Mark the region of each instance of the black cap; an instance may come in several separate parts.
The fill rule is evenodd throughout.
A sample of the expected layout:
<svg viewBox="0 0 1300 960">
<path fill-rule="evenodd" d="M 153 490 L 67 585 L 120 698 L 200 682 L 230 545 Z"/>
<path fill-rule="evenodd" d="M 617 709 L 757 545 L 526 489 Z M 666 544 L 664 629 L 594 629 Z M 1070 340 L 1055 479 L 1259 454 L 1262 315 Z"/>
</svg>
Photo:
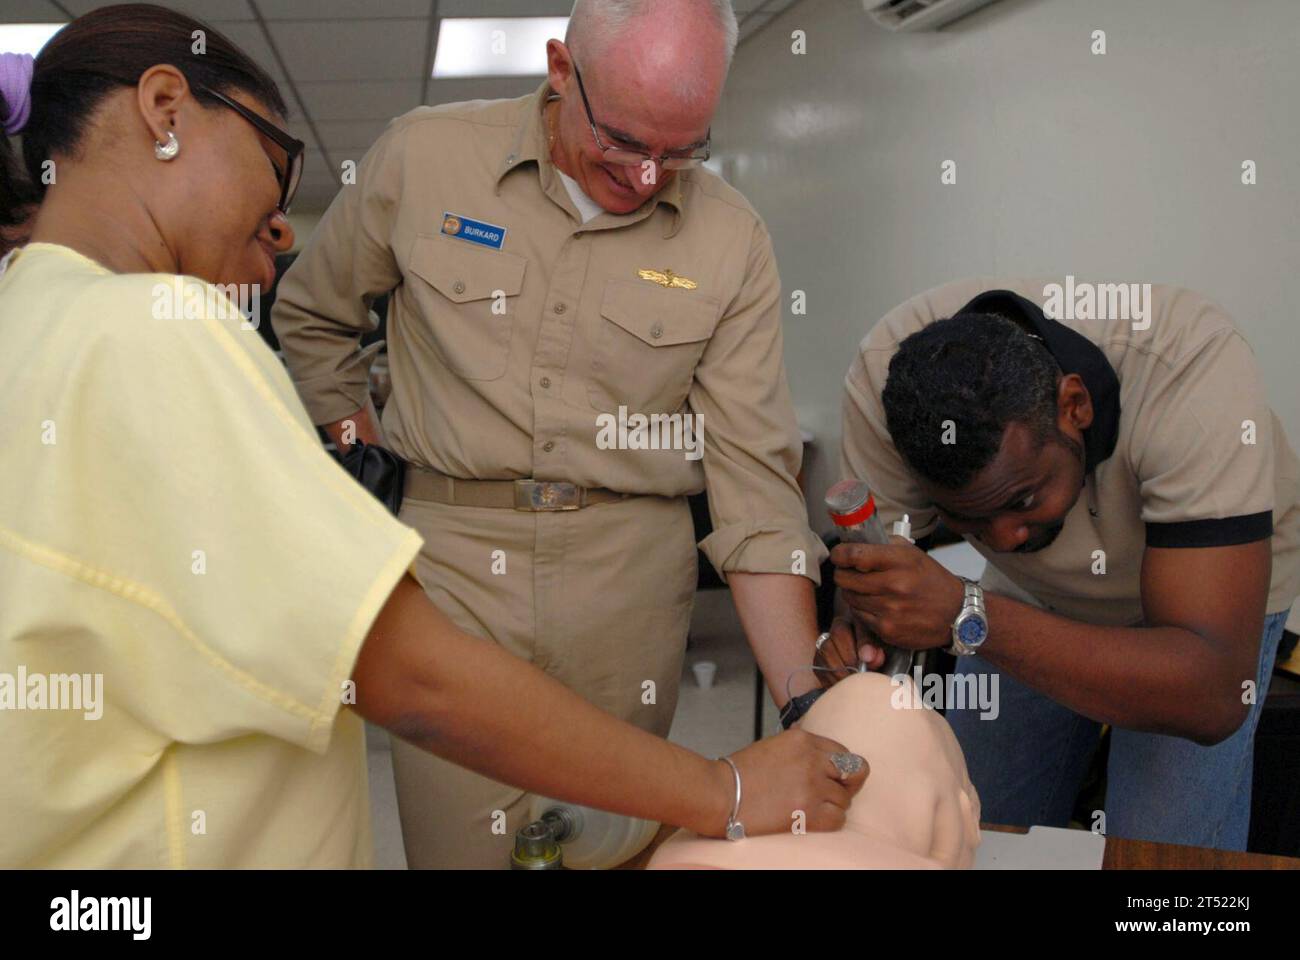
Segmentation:
<svg viewBox="0 0 1300 960">
<path fill-rule="evenodd" d="M 1101 349 L 1080 333 L 1047 316 L 1039 305 L 1009 290 L 997 289 L 980 293 L 956 313 L 994 314 L 1005 317 L 1040 339 L 1064 372 L 1079 374 L 1091 397 L 1094 417 L 1091 426 L 1084 431 L 1085 471 L 1090 472 L 1113 453 L 1118 435 L 1120 412 L 1118 377 Z"/>
</svg>

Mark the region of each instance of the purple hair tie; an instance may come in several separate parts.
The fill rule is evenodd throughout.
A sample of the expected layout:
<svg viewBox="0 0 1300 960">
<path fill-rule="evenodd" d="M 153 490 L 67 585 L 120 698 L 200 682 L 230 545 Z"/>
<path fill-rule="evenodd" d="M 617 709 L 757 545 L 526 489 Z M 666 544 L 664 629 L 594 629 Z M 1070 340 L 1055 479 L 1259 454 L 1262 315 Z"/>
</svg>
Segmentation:
<svg viewBox="0 0 1300 960">
<path fill-rule="evenodd" d="M 34 68 L 34 58 L 31 54 L 0 53 L 0 93 L 8 110 L 4 123 L 4 133 L 11 136 L 20 132 L 26 124 L 29 117 L 31 106 L 31 84 Z"/>
</svg>

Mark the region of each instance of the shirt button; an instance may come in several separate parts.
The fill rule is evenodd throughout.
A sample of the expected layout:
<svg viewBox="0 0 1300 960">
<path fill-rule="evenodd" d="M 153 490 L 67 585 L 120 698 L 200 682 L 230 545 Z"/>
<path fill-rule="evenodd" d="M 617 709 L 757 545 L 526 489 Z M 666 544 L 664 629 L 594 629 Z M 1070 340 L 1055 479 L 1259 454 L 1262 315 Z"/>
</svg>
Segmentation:
<svg viewBox="0 0 1300 960">
<path fill-rule="evenodd" d="M 555 314 L 562 314 L 566 312 L 567 307 L 564 302 L 560 302 L 555 304 L 554 309 Z"/>
<path fill-rule="evenodd" d="M 652 326 L 650 333 L 652 337 L 656 339 L 661 338 L 663 332 L 663 328 L 661 324 L 657 323 Z"/>
<path fill-rule="evenodd" d="M 456 280 L 453 285 L 453 289 L 456 294 L 463 294 L 465 290 L 465 286 L 464 282 L 460 280 Z"/>
<path fill-rule="evenodd" d="M 551 384 L 551 381 L 549 377 L 543 376 L 540 380 L 540 385 L 544 388 L 549 388 Z"/>
<path fill-rule="evenodd" d="M 556 444 L 552 441 L 547 441 L 543 446 L 543 450 L 546 452 L 552 452 Z"/>
</svg>

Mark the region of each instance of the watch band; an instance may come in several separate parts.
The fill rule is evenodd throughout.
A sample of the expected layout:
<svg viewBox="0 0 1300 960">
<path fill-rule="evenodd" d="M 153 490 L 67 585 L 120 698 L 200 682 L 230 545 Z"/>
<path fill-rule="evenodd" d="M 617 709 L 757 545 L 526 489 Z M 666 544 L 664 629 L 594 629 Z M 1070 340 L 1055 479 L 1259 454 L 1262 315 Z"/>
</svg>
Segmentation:
<svg viewBox="0 0 1300 960">
<path fill-rule="evenodd" d="M 984 603 L 982 589 L 976 581 L 966 578 L 962 578 L 964 586 L 963 606 L 953 624 L 952 631 L 952 642 L 946 651 L 955 656 L 966 656 L 975 654 L 979 648 L 969 646 L 961 640 L 958 634 L 958 629 L 963 620 L 963 616 L 969 611 L 974 610 L 985 623 L 987 628 L 987 615 Z"/>
<path fill-rule="evenodd" d="M 790 699 L 780 714 L 780 721 L 783 728 L 788 729 L 806 713 L 821 695 L 825 692 L 823 688 L 818 688 Z"/>
</svg>

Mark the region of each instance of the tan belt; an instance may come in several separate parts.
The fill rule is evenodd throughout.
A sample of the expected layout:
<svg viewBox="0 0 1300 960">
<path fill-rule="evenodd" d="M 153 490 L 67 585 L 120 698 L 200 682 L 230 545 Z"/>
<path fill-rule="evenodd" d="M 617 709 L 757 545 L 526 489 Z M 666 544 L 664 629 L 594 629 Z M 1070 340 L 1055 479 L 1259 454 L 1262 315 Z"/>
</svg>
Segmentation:
<svg viewBox="0 0 1300 960">
<path fill-rule="evenodd" d="M 585 488 L 569 482 L 530 480 L 467 480 L 450 477 L 428 468 L 408 463 L 406 471 L 405 496 L 450 505 L 513 509 L 529 512 L 571 511 L 598 504 L 620 501 L 632 496 L 601 488 Z"/>
</svg>

